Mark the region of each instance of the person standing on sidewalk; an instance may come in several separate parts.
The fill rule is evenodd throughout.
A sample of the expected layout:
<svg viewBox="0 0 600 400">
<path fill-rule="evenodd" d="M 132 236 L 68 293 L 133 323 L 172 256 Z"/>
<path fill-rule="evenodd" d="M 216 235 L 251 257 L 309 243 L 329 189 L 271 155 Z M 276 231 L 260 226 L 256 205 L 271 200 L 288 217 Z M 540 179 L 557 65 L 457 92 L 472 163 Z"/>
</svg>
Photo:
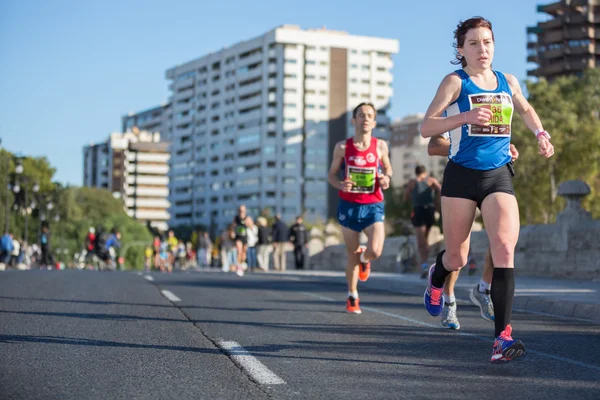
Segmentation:
<svg viewBox="0 0 600 400">
<path fill-rule="evenodd" d="M 297 216 L 295 224 L 291 226 L 290 231 L 289 237 L 294 247 L 295 268 L 298 270 L 304 269 L 305 261 L 305 252 L 308 245 L 308 232 L 305 227 L 303 223 L 303 219 L 301 216 Z"/>
<path fill-rule="evenodd" d="M 286 271 L 286 253 L 285 246 L 288 241 L 289 236 L 288 229 L 286 225 L 281 219 L 281 215 L 277 214 L 275 218 L 275 222 L 272 227 L 272 233 L 274 253 L 274 266 L 275 270 L 280 271 Z"/>
<path fill-rule="evenodd" d="M 495 339 L 490 362 L 506 361 L 522 356 L 526 350 L 522 341 L 513 339 L 511 321 L 514 296 L 514 253 L 519 233 L 519 213 L 511 176 L 512 170 L 510 151 L 511 124 L 514 109 L 520 114 L 525 124 L 534 134 L 538 143 L 539 154 L 547 158 L 553 155 L 554 149 L 536 112 L 523 95 L 518 80 L 513 76 L 492 70 L 494 51 L 494 38 L 491 22 L 481 17 L 475 17 L 459 23 L 454 33 L 456 53 L 454 62 L 463 66 L 445 77 L 427 111 L 421 127 L 421 134 L 425 139 L 450 131 L 450 155 L 444 174 L 442 190 L 442 215 L 446 249 L 439 253 L 435 263 L 430 267 L 428 283 L 424 295 L 424 304 L 430 315 L 437 316 L 442 312 L 444 304 L 443 289 L 446 277 L 453 271 L 458 271 L 467 263 L 471 229 L 477 206 L 481 211 L 489 239 L 494 267 L 491 290 L 495 319 Z"/>
<path fill-rule="evenodd" d="M 483 319 L 489 321 L 494 321 L 493 303 L 491 299 L 491 285 L 494 267 L 490 249 L 488 246 L 485 256 L 483 273 L 479 283 L 470 292 L 470 298 L 471 302 L 480 308 L 480 314 Z M 459 276 L 459 271 L 454 271 L 448 275 L 445 281 L 443 297 L 444 301 L 444 308 L 441 315 L 441 327 L 449 329 L 460 330 L 460 325 L 457 315 L 457 309 L 454 289 Z M 448 156 L 450 148 L 449 136 L 447 133 L 431 138 L 428 145 L 428 154 L 431 156 Z M 513 162 L 519 157 L 519 153 L 514 145 L 511 143 L 509 148 Z"/>
<path fill-rule="evenodd" d="M 50 246 L 50 232 L 48 224 L 42 224 L 42 232 L 40 236 L 41 258 L 40 267 L 50 268 L 54 268 L 54 259 L 51 253 Z"/>
<path fill-rule="evenodd" d="M 265 217 L 261 216 L 257 218 L 258 231 L 257 254 L 257 260 L 259 269 L 265 272 L 269 270 L 269 257 L 272 250 L 271 242 L 270 237 L 270 230 L 267 226 L 267 221 Z"/>
<path fill-rule="evenodd" d="M 404 196 L 406 201 L 411 199 L 413 210 L 411 216 L 411 221 L 415 231 L 418 246 L 421 265 L 421 276 L 423 279 L 427 276 L 428 270 L 427 262 L 429 253 L 429 246 L 428 242 L 430 230 L 435 222 L 435 198 L 441 191 L 441 186 L 438 180 L 428 175 L 425 167 L 419 164 L 415 169 L 415 179 L 412 179 L 407 185 Z"/>
<path fill-rule="evenodd" d="M 213 246 L 213 244 L 210 238 L 209 233 L 205 231 L 200 233 L 198 241 L 197 258 L 199 268 L 206 268 L 210 266 L 209 257 L 211 251 Z"/>
<path fill-rule="evenodd" d="M 236 274 L 240 277 L 244 275 L 244 271 L 248 268 L 246 262 L 248 245 L 247 228 L 246 223 L 247 213 L 246 206 L 243 204 L 239 206 L 238 213 L 233 220 L 235 232 L 235 244 L 237 251 L 237 263 Z"/>
<path fill-rule="evenodd" d="M 335 145 L 331 164 L 328 175 L 328 183 L 339 190 L 338 194 L 340 198 L 337 214 L 338 220 L 341 225 L 348 258 L 346 269 L 346 276 L 348 287 L 348 296 L 346 304 L 346 312 L 362 314 L 359 304 L 358 281 L 366 281 L 370 275 L 371 261 L 380 257 L 383 249 L 385 236 L 384 223 L 384 201 L 383 191 L 389 187 L 392 173 L 387 143 L 372 136 L 372 131 L 376 126 L 377 111 L 372 103 L 361 103 L 352 112 L 352 123 L 355 129 L 354 136 Z M 364 231 L 368 239 L 367 246 L 360 246 L 359 235 Z M 340 181 L 338 175 L 342 169 L 344 179 Z M 382 166 L 384 173 L 379 173 Z"/>
<path fill-rule="evenodd" d="M 252 217 L 248 216 L 246 217 L 247 235 L 247 263 L 249 271 L 255 271 L 258 265 L 257 262 L 257 251 L 256 247 L 258 240 L 258 227 L 254 223 Z"/>
</svg>

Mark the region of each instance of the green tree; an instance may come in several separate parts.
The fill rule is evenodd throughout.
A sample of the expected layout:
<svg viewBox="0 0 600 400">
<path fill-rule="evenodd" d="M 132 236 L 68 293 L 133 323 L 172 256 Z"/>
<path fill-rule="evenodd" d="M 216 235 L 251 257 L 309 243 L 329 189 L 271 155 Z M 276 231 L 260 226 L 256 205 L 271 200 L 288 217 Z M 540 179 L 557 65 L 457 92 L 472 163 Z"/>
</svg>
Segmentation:
<svg viewBox="0 0 600 400">
<path fill-rule="evenodd" d="M 545 129 L 550 132 L 555 150 L 555 155 L 549 159 L 539 156 L 536 140 L 520 118 L 514 119 L 512 140 L 520 152 L 520 158 L 515 164 L 516 174 L 514 183 L 519 203 L 522 224 L 549 223 L 554 222 L 558 213 L 564 209 L 564 200 L 556 196 L 557 186 L 566 180 L 577 179 L 585 181 L 593 190 L 584 203 L 584 207 L 591 211 L 594 218 L 600 218 L 600 207 L 598 200 L 600 196 L 600 183 L 598 179 L 600 164 L 600 70 L 590 69 L 580 77 L 575 76 L 561 77 L 550 83 L 543 79 L 527 83 L 528 99 L 539 115 Z"/>
<path fill-rule="evenodd" d="M 93 188 L 66 187 L 61 189 L 58 195 L 58 208 L 61 215 L 60 221 L 53 223 L 52 248 L 68 249 L 70 255 L 83 249 L 85 237 L 90 227 L 99 228 L 108 231 L 115 229 L 119 230 L 122 236 L 121 241 L 122 246 L 120 256 L 124 256 L 126 268 L 141 269 L 143 264 L 145 246 L 152 245 L 152 236 L 146 226 L 127 215 L 121 199 L 115 199 L 108 190 Z"/>
</svg>

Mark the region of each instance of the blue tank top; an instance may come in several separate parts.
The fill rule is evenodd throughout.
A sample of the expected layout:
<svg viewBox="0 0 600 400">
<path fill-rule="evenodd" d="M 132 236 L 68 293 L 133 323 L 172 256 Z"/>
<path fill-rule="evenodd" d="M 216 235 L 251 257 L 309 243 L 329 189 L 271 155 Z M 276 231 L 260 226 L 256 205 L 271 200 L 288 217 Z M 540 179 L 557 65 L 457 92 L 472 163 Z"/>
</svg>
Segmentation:
<svg viewBox="0 0 600 400">
<path fill-rule="evenodd" d="M 449 159 L 458 164 L 465 167 L 478 170 L 491 170 L 507 164 L 511 159 L 510 150 L 511 124 L 513 112 L 512 92 L 504 75 L 500 72 L 494 71 L 498 84 L 496 90 L 485 90 L 478 87 L 463 69 L 455 71 L 462 80 L 460 96 L 446 110 L 446 115 L 451 116 L 466 112 L 478 107 L 484 107 L 492 110 L 493 116 L 489 126 L 483 126 L 464 124 L 450 131 L 450 146 Z"/>
</svg>

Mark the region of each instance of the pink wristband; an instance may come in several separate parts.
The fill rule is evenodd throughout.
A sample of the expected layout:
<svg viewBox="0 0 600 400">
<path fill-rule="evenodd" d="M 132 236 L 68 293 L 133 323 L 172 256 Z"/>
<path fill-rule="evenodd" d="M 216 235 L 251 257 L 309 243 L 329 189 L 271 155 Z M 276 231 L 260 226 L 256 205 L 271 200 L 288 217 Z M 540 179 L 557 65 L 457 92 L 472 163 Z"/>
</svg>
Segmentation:
<svg viewBox="0 0 600 400">
<path fill-rule="evenodd" d="M 537 140 L 539 140 L 541 136 L 543 136 L 547 138 L 548 140 L 551 138 L 547 131 L 543 130 L 540 130 L 536 129 L 535 135 Z"/>
</svg>

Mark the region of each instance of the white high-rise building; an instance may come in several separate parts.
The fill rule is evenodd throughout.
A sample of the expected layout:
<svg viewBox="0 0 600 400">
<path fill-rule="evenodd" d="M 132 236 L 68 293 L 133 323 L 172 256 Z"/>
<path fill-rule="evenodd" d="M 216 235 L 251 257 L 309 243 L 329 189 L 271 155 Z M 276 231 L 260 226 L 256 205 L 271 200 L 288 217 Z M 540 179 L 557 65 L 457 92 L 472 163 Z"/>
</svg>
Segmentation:
<svg viewBox="0 0 600 400">
<path fill-rule="evenodd" d="M 84 147 L 84 186 L 104 188 L 111 191 L 115 197 L 123 198 L 125 208 L 129 216 L 143 222 L 149 222 L 154 227 L 160 230 L 166 230 L 168 226 L 169 215 L 168 190 L 169 151 L 167 142 L 160 142 L 160 134 L 140 131 L 135 128 L 133 132 L 113 133 L 106 142 Z"/>
<path fill-rule="evenodd" d="M 272 214 L 280 213 L 285 221 L 291 222 L 295 216 L 304 212 L 307 220 L 325 219 L 335 215 L 338 194 L 327 185 L 327 173 L 335 143 L 352 135 L 351 112 L 360 102 L 372 102 L 378 110 L 376 136 L 389 140 L 387 111 L 392 94 L 392 54 L 399 52 L 398 40 L 359 36 L 323 29 L 307 30 L 285 25 L 259 36 L 167 70 L 166 76 L 170 81 L 172 116 L 170 187 L 171 225 L 201 225 L 222 227 L 231 222 L 240 204 L 245 204 L 251 215 L 257 215 L 263 208 L 269 208 Z"/>
</svg>

